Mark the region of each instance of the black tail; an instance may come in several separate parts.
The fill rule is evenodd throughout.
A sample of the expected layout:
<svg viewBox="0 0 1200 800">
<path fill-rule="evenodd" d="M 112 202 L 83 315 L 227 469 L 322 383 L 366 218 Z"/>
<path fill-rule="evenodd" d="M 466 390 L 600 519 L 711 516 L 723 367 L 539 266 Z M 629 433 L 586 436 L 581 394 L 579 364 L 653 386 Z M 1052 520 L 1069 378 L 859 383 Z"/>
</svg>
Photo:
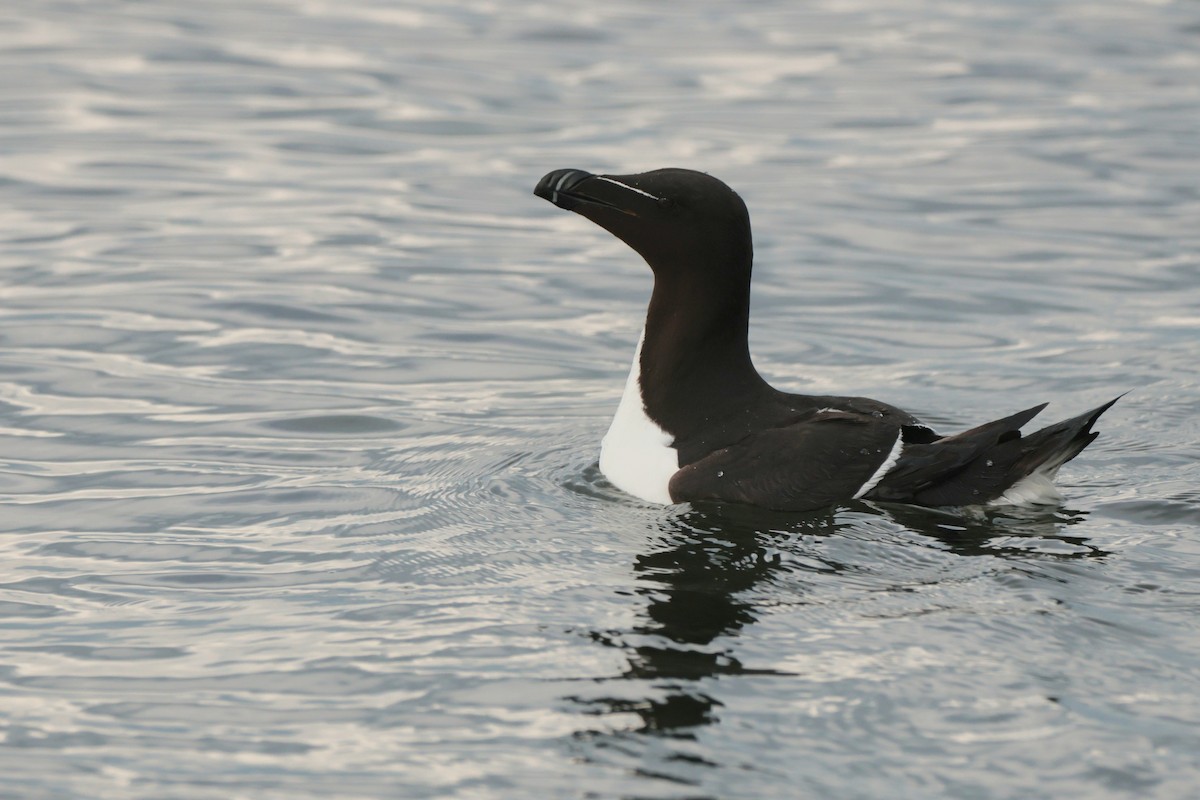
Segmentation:
<svg viewBox="0 0 1200 800">
<path fill-rule="evenodd" d="M 1079 454 L 1098 434 L 1090 430 L 1101 414 L 1118 401 L 1119 397 L 1095 409 L 1024 436 L 1018 430 L 1044 408 L 1044 404 L 956 435 L 925 444 L 905 444 L 898 463 L 865 498 L 930 506 L 961 506 L 987 503 L 1001 498 L 1023 479 L 1037 474 L 1052 480 L 1059 467 Z M 1019 501 L 1021 492 L 1014 493 Z"/>
</svg>

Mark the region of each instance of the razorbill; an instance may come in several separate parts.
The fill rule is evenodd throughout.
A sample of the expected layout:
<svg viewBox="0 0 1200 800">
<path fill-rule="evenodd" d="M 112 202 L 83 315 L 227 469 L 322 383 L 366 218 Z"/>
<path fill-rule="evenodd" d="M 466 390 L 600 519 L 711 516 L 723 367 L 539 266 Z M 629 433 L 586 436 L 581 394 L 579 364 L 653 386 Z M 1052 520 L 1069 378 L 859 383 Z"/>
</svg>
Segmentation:
<svg viewBox="0 0 1200 800">
<path fill-rule="evenodd" d="M 1061 499 L 1051 483 L 1057 471 L 1098 436 L 1090 427 L 1116 401 L 1024 436 L 1019 429 L 1044 408 L 1043 404 L 952 436 L 941 436 L 899 408 L 869 398 L 791 394 L 770 387 L 753 366 L 747 344 L 752 258 L 751 222 L 744 201 L 722 181 L 696 170 L 666 169 L 631 175 L 597 175 L 575 169 L 560 169 L 543 176 L 533 193 L 602 226 L 641 255 L 654 272 L 654 286 L 644 326 L 617 412 L 601 446 L 600 469 L 610 482 L 631 495 L 650 502 L 727 501 L 786 511 L 816 510 L 858 499 L 935 506 L 1041 503 Z"/>
</svg>

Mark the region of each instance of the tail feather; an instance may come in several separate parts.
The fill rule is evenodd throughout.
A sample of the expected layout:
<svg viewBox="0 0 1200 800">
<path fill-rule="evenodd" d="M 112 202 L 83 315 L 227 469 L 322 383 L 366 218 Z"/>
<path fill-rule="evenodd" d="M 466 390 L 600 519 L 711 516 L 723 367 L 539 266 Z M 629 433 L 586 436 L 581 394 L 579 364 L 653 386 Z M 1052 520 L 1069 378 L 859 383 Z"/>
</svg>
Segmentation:
<svg viewBox="0 0 1200 800">
<path fill-rule="evenodd" d="M 1117 397 L 1101 406 L 1072 418 L 1046 427 L 1024 438 L 1028 455 L 1018 464 L 1018 468 L 1023 469 L 1029 474 L 1036 469 L 1055 469 L 1075 457 L 1099 435 L 1090 429 L 1102 414 L 1121 398 Z"/>
<path fill-rule="evenodd" d="M 961 506 L 995 502 L 1028 503 L 1052 491 L 1052 480 L 1059 467 L 1079 454 L 1098 434 L 1091 430 L 1099 417 L 1117 401 L 1119 397 L 1097 408 L 1023 436 L 1018 429 L 1044 408 L 1044 404 L 956 435 L 925 444 L 906 445 L 898 463 L 866 497 L 872 499 L 932 506 Z"/>
</svg>

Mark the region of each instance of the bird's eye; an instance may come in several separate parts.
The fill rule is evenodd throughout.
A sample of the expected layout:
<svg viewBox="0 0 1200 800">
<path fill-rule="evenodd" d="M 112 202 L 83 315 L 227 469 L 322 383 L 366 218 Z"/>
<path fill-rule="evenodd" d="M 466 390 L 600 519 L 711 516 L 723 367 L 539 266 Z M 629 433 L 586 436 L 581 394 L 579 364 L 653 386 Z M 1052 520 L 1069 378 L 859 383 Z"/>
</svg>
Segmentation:
<svg viewBox="0 0 1200 800">
<path fill-rule="evenodd" d="M 674 202 L 671 198 L 667 197 L 662 197 L 658 199 L 658 206 L 663 209 L 669 209 L 674 207 Z"/>
</svg>

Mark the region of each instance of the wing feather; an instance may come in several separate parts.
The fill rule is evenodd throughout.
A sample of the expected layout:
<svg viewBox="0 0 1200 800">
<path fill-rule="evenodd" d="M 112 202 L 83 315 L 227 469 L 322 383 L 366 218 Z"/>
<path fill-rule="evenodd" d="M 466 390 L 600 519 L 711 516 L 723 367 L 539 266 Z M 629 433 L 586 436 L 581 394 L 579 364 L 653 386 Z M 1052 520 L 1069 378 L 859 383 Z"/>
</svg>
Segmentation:
<svg viewBox="0 0 1200 800">
<path fill-rule="evenodd" d="M 674 501 L 715 500 L 750 504 L 785 511 L 808 511 L 850 501 L 889 456 L 900 432 L 900 424 L 856 413 L 830 410 L 787 426 L 759 431 L 730 446 L 715 451 L 680 469 L 671 479 L 669 491 Z"/>
</svg>

